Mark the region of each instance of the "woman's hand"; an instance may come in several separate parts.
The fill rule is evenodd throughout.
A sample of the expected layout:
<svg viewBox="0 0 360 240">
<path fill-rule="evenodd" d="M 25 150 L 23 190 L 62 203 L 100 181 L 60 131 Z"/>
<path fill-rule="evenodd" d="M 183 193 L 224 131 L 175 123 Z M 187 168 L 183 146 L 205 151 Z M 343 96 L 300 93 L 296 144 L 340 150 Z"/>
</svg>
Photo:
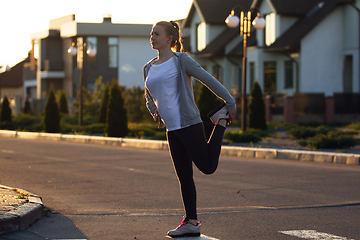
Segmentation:
<svg viewBox="0 0 360 240">
<path fill-rule="evenodd" d="M 229 117 L 230 121 L 234 118 L 236 113 L 236 109 L 230 112 L 229 113 Z"/>
</svg>

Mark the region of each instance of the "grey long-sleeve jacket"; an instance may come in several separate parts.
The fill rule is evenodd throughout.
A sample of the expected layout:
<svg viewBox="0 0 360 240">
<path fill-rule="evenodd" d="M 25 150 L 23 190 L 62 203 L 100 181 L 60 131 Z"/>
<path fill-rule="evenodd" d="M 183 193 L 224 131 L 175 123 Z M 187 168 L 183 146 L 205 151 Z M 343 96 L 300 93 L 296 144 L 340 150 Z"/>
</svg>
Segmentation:
<svg viewBox="0 0 360 240">
<path fill-rule="evenodd" d="M 205 70 L 195 61 L 185 53 L 174 53 L 174 59 L 179 75 L 179 83 L 180 105 L 181 127 L 184 127 L 196 124 L 202 122 L 199 111 L 195 103 L 192 82 L 192 76 L 209 88 L 212 92 L 226 103 L 227 110 L 230 112 L 236 109 L 235 100 L 221 83 Z M 146 105 L 153 116 L 156 106 L 149 90 L 145 86 L 145 91 Z M 144 81 L 146 80 L 152 62 L 155 58 L 151 60 L 143 67 Z M 162 128 L 164 125 L 162 121 L 159 122 Z"/>
</svg>

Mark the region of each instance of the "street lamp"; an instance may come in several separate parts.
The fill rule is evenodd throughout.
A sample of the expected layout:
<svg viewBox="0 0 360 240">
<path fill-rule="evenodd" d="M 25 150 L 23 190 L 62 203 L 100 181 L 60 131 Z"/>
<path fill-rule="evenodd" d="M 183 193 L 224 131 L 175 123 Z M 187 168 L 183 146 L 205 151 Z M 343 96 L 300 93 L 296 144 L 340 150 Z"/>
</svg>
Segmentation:
<svg viewBox="0 0 360 240">
<path fill-rule="evenodd" d="M 265 28 L 265 19 L 260 17 L 260 13 L 257 8 L 253 8 L 248 11 L 246 17 L 244 14 L 244 9 L 240 6 L 234 6 L 231 12 L 225 21 L 228 27 L 233 28 L 237 27 L 240 21 L 240 36 L 243 36 L 243 49 L 242 82 L 242 108 L 241 127 L 242 131 L 246 131 L 246 117 L 247 113 L 246 94 L 246 65 L 247 57 L 246 59 L 247 45 L 247 37 L 250 37 L 251 31 L 251 24 L 258 30 Z M 235 9 L 241 8 L 240 19 L 235 14 Z M 251 21 L 251 17 L 252 11 L 256 11 L 257 15 L 253 21 Z"/>
<path fill-rule="evenodd" d="M 94 49 L 91 44 L 90 47 L 86 52 L 86 48 L 87 44 L 85 43 L 84 42 L 82 37 L 77 38 L 77 43 L 76 47 L 74 42 L 73 42 L 71 47 L 68 49 L 68 53 L 72 56 L 77 56 L 77 59 L 78 67 L 80 70 L 79 93 L 79 126 L 82 126 L 83 118 L 83 96 L 82 91 L 84 79 L 84 66 L 83 66 L 86 62 L 86 58 L 88 54 L 91 58 L 92 57 L 96 56 L 96 49 Z"/>
</svg>

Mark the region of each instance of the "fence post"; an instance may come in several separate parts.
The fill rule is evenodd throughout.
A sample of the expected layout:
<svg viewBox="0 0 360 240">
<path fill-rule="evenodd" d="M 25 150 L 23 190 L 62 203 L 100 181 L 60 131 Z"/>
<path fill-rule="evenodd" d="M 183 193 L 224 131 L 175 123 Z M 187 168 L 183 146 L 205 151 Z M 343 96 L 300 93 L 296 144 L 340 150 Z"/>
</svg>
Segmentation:
<svg viewBox="0 0 360 240">
<path fill-rule="evenodd" d="M 333 123 L 335 118 L 335 102 L 333 97 L 326 97 L 325 100 L 325 122 L 328 123 Z"/>
<path fill-rule="evenodd" d="M 271 95 L 267 95 L 265 99 L 266 116 L 266 120 L 267 122 L 271 122 L 272 120 L 272 97 Z"/>
<path fill-rule="evenodd" d="M 294 123 L 294 97 L 291 97 L 285 96 L 284 103 L 284 123 Z"/>
</svg>

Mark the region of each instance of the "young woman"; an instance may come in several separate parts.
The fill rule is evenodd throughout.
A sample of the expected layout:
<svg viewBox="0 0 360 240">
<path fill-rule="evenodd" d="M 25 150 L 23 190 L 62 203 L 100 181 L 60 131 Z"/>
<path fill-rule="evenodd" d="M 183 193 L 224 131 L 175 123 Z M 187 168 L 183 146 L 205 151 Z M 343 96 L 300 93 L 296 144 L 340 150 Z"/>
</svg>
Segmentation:
<svg viewBox="0 0 360 240">
<path fill-rule="evenodd" d="M 182 47 L 180 39 L 180 30 L 178 24 L 172 21 L 168 22 L 161 21 L 155 24 L 152 29 L 150 40 L 153 49 L 158 50 L 158 56 L 147 63 L 143 68 L 145 87 L 146 104 L 155 121 L 160 120 L 160 126 L 166 126 L 168 143 L 173 163 L 180 185 L 182 198 L 185 210 L 185 215 L 181 224 L 175 229 L 168 232 L 170 237 L 199 236 L 201 224 L 197 219 L 196 204 L 196 191 L 193 179 L 193 162 L 202 173 L 207 174 L 214 173 L 218 165 L 223 135 L 226 128 L 235 114 L 236 110 L 235 100 L 225 88 L 214 78 L 185 53 L 181 53 Z M 207 143 L 203 125 L 198 108 L 195 103 L 192 84 L 192 76 L 198 80 L 224 101 L 223 105 L 208 115 L 215 125 L 213 132 Z"/>
</svg>

